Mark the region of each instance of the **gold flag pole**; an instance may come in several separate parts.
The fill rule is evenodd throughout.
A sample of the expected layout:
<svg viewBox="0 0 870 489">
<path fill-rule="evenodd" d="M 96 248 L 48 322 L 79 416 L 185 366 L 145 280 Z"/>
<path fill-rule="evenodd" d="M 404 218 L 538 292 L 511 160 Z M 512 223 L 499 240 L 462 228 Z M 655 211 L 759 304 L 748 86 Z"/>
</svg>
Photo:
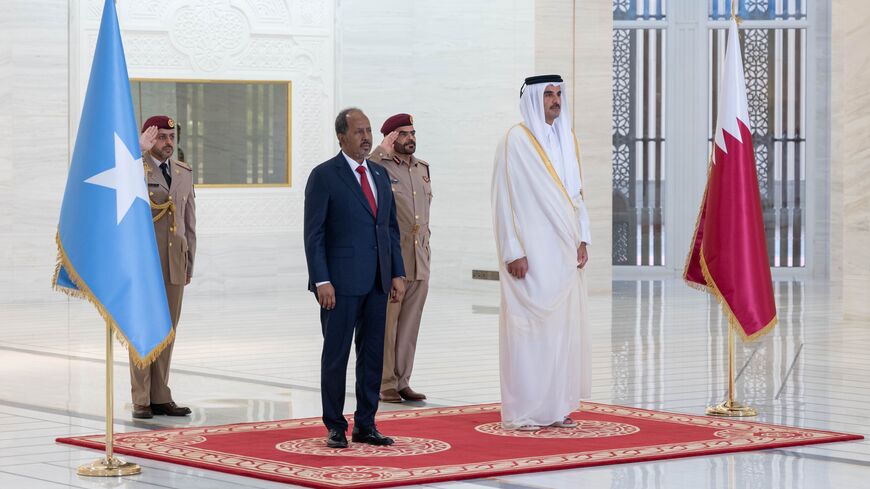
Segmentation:
<svg viewBox="0 0 870 489">
<path fill-rule="evenodd" d="M 114 421 L 113 416 L 114 412 L 113 401 L 113 344 L 112 329 L 107 321 L 106 326 L 106 440 L 105 444 L 106 450 L 106 456 L 88 464 L 80 466 L 77 471 L 77 475 L 97 477 L 111 477 L 141 474 L 141 467 L 136 464 L 127 462 L 113 455 L 113 427 Z M 116 9 L 118 0 L 114 0 Z"/>
<path fill-rule="evenodd" d="M 106 324 L 106 444 L 106 456 L 88 464 L 83 465 L 78 468 L 77 473 L 82 476 L 107 477 L 133 475 L 141 473 L 141 467 L 136 464 L 127 462 L 113 455 L 113 345 L 112 330 L 109 324 Z"/>
<path fill-rule="evenodd" d="M 757 415 L 757 410 L 751 407 L 742 404 L 734 400 L 734 392 L 735 348 L 735 338 L 734 328 L 737 326 L 729 319 L 728 331 L 728 399 L 717 405 L 708 407 L 705 414 L 713 416 L 736 417 L 749 417 Z"/>
<path fill-rule="evenodd" d="M 706 408 L 706 415 L 729 417 L 749 417 L 757 415 L 757 410 L 751 407 L 747 406 L 735 401 L 734 390 L 735 374 L 734 376 L 735 364 L 735 328 L 739 326 L 734 323 L 733 318 L 729 318 L 728 329 L 728 399 L 720 404 Z M 738 10 L 737 8 L 739 0 L 731 0 L 731 18 L 739 24 L 741 20 L 737 15 Z"/>
</svg>

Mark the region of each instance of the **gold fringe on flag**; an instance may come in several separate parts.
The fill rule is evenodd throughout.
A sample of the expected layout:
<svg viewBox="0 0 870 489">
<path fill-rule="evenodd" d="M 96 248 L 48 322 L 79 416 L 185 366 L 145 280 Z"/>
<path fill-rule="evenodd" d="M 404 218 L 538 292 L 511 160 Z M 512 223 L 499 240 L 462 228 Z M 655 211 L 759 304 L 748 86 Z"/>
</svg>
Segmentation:
<svg viewBox="0 0 870 489">
<path fill-rule="evenodd" d="M 705 292 L 710 292 L 709 287 L 687 279 L 688 271 L 694 251 L 695 244 L 699 227 L 700 227 L 701 217 L 705 210 L 707 193 L 712 165 L 713 154 L 711 154 L 708 159 L 707 180 L 701 202 L 701 205 L 696 218 L 696 221 L 692 235 L 692 240 L 689 247 L 689 252 L 687 255 L 682 276 L 685 283 L 690 287 L 697 290 Z"/>
<path fill-rule="evenodd" d="M 709 271 L 703 252 L 703 246 L 699 247 L 699 261 L 706 285 L 697 283 L 687 279 L 688 270 L 694 250 L 695 242 L 700 225 L 701 217 L 705 208 L 708 189 L 706 185 L 696 221 L 688 254 L 684 265 L 683 278 L 685 283 L 690 287 L 697 290 L 709 293 L 715 297 L 729 321 L 729 327 L 737 330 L 744 341 L 751 342 L 758 340 L 770 332 L 778 322 L 778 316 L 774 314 L 773 318 L 764 328 L 748 336 L 734 314 L 725 298 L 719 289 Z M 708 161 L 707 181 L 708 184 L 713 163 L 712 153 Z"/>
<path fill-rule="evenodd" d="M 79 275 L 68 258 L 58 232 L 56 239 L 58 250 L 58 256 L 52 281 L 52 288 L 69 296 L 86 300 L 94 305 L 100 315 L 114 334 L 115 338 L 130 352 L 132 362 L 139 368 L 144 368 L 151 364 L 175 338 L 175 331 L 172 327 L 166 338 L 148 355 L 143 357 L 131 344 L 112 316 L 98 299 L 94 295 L 84 281 Z M 57 284 L 61 266 L 78 289 L 71 289 Z"/>
<path fill-rule="evenodd" d="M 716 298 L 718 303 L 722 306 L 724 312 L 729 320 L 729 326 L 737 330 L 740 334 L 743 340 L 749 342 L 756 341 L 771 331 L 778 321 L 778 316 L 774 315 L 773 319 L 764 327 L 751 335 L 747 335 L 736 316 L 735 316 L 726 299 L 717 286 L 710 272 L 702 248 L 700 251 L 700 263 L 702 271 L 710 293 Z"/>
</svg>

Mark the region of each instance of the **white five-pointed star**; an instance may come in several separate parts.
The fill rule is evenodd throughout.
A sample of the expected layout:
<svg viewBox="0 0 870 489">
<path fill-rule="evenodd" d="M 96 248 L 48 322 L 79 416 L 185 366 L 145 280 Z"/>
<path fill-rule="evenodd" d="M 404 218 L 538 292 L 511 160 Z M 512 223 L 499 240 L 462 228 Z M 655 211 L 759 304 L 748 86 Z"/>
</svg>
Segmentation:
<svg viewBox="0 0 870 489">
<path fill-rule="evenodd" d="M 135 159 L 121 138 L 115 132 L 114 140 L 115 166 L 112 168 L 86 179 L 84 182 L 113 189 L 116 193 L 117 225 L 123 220 L 136 198 L 142 199 L 145 203 L 149 203 L 143 173 L 142 158 Z"/>
</svg>

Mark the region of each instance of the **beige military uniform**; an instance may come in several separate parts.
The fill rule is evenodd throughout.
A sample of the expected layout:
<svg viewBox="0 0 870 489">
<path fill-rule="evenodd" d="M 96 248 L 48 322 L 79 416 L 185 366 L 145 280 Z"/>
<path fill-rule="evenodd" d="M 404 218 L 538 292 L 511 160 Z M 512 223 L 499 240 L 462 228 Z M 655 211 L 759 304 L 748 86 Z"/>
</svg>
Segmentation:
<svg viewBox="0 0 870 489">
<path fill-rule="evenodd" d="M 388 171 L 397 211 L 397 218 L 401 236 L 401 249 L 405 270 L 406 290 L 403 300 L 398 303 L 388 302 L 385 332 L 384 363 L 381 387 L 382 393 L 389 389 L 401 390 L 408 387 L 413 365 L 422 313 L 428 292 L 431 255 L 429 241 L 431 233 L 429 227 L 430 205 L 432 198 L 429 164 L 411 155 L 409 164 L 403 162 L 397 157 L 391 157 L 378 147 L 369 159 L 381 165 Z"/>
<path fill-rule="evenodd" d="M 172 327 L 176 328 L 180 314 L 184 287 L 191 279 L 196 248 L 195 209 L 192 169 L 188 164 L 170 158 L 171 187 L 167 184 L 158 162 L 150 153 L 144 153 L 143 159 L 149 196 L 152 203 L 152 217 L 158 218 L 154 223 L 155 232 L 172 323 Z M 131 382 L 133 403 L 142 406 L 167 403 L 173 401 L 168 381 L 173 344 L 170 344 L 152 364 L 143 369 L 136 368 L 131 360 Z"/>
</svg>

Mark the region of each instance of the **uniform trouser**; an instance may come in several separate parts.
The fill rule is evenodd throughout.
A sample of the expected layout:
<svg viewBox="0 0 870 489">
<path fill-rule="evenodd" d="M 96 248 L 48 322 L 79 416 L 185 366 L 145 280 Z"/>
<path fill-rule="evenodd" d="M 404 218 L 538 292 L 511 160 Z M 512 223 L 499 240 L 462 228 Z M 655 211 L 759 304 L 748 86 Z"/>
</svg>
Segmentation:
<svg viewBox="0 0 870 489">
<path fill-rule="evenodd" d="M 346 388 L 346 374 L 351 344 L 355 343 L 356 363 L 356 380 L 355 389 L 357 406 L 354 416 L 354 426 L 366 430 L 374 427 L 374 418 L 378 407 L 380 378 L 383 359 L 384 331 L 387 296 L 377 285 L 368 294 L 359 296 L 337 295 L 335 306 L 332 310 L 320 309 L 320 317 L 324 340 L 321 358 L 321 396 L 323 412 L 323 421 L 327 428 L 346 432 L 348 424 L 343 414 Z"/>
<path fill-rule="evenodd" d="M 388 302 L 385 332 L 383 373 L 381 383 L 381 392 L 391 389 L 401 390 L 409 386 L 414 360 L 418 335 L 423 309 L 428 293 L 428 280 L 406 281 L 406 290 L 403 300 L 398 303 Z"/>
<path fill-rule="evenodd" d="M 168 382 L 172 352 L 174 344 L 173 340 L 162 352 L 153 363 L 143 369 L 136 367 L 131 356 L 130 365 L 132 400 L 134 404 L 144 406 L 151 404 L 161 404 L 173 401 Z M 173 330 L 175 330 L 179 320 L 182 302 L 184 285 L 172 285 L 166 281 L 166 291 Z"/>
</svg>

